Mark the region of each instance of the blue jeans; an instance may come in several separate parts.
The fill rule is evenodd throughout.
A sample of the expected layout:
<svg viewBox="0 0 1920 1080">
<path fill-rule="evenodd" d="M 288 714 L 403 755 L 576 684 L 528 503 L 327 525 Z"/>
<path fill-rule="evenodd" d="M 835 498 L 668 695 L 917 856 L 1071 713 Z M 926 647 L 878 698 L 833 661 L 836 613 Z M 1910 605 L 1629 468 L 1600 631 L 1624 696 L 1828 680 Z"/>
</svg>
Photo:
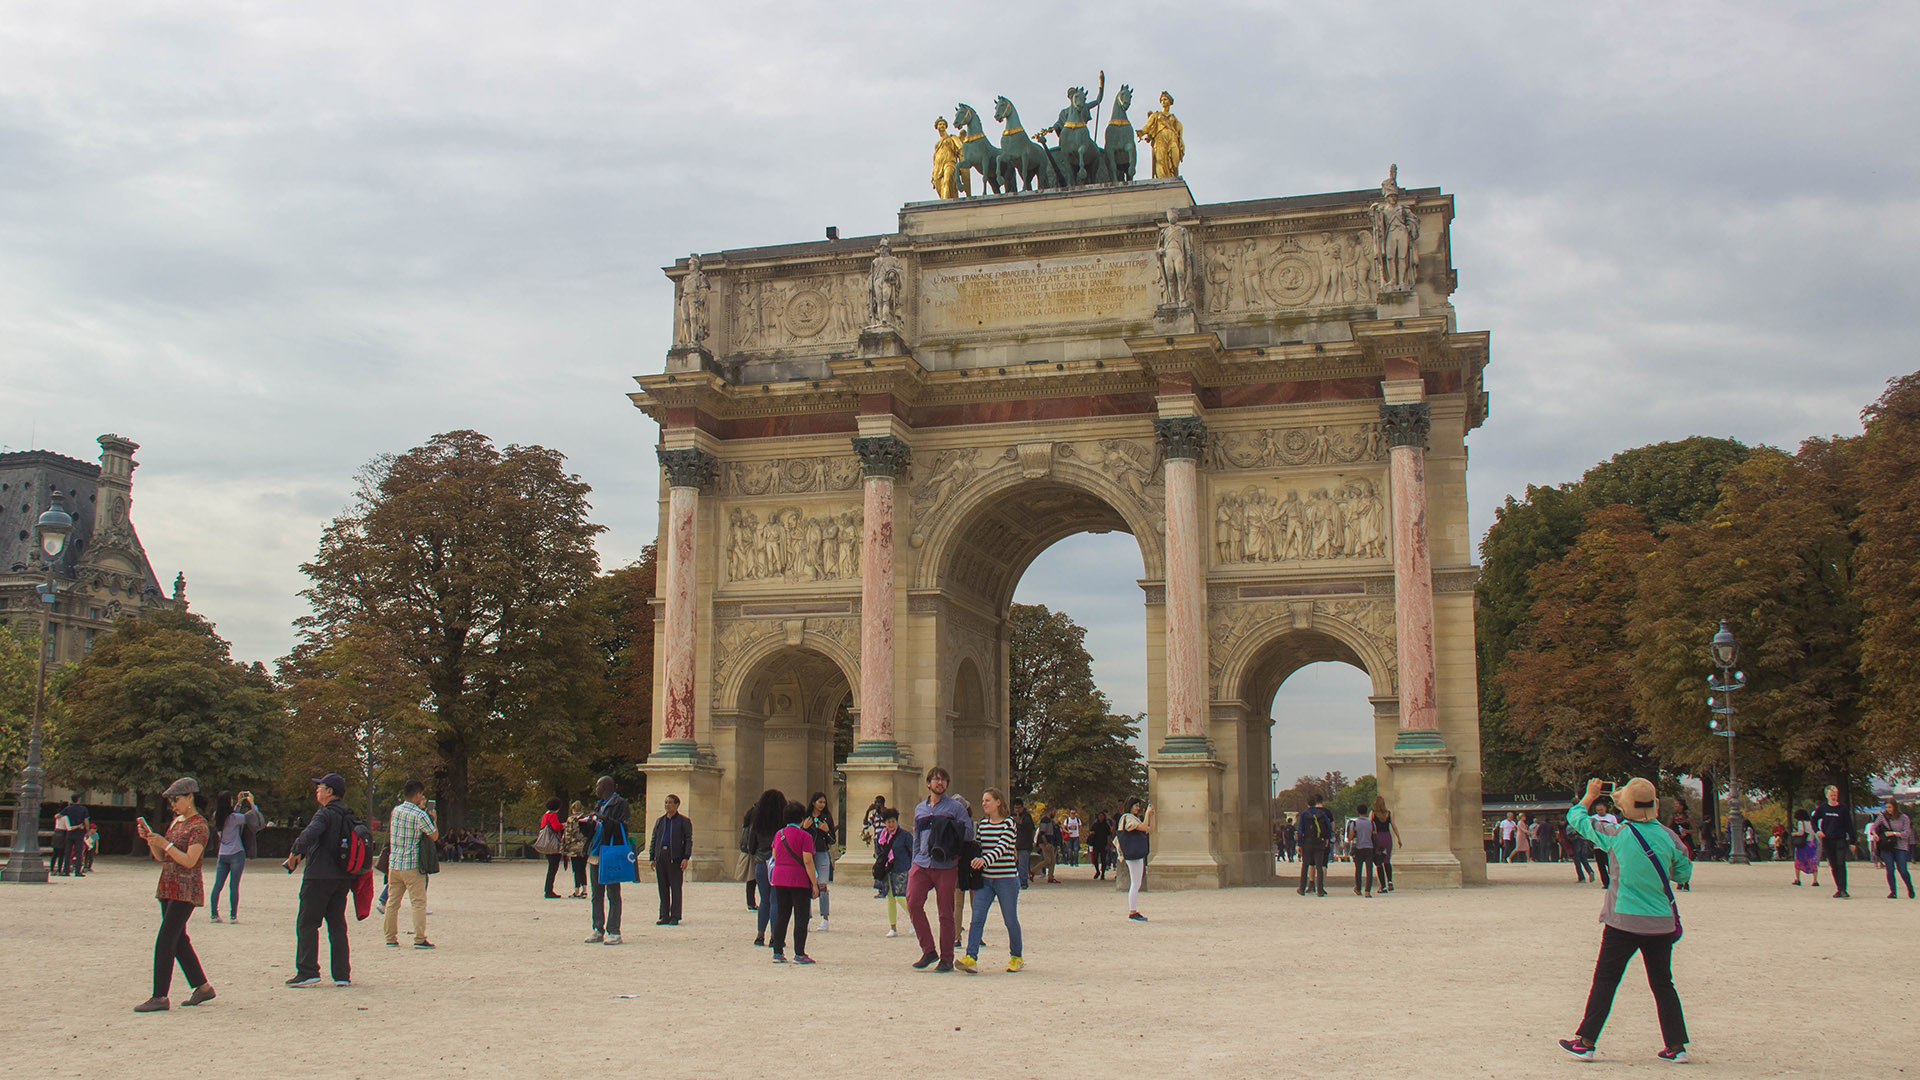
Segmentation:
<svg viewBox="0 0 1920 1080">
<path fill-rule="evenodd" d="M 1910 897 L 1914 891 L 1912 879 L 1908 868 L 1912 852 L 1905 850 L 1896 850 L 1887 853 L 1882 856 L 1890 893 L 1896 892 L 1895 881 L 1896 867 L 1900 878 L 1905 884 Z"/>
<path fill-rule="evenodd" d="M 227 885 L 229 898 L 229 916 L 237 914 L 238 885 L 243 872 L 246 859 L 244 851 L 232 855 L 218 855 L 216 873 L 212 889 L 208 895 L 211 913 L 217 917 L 219 912 L 219 894 L 223 884 Z"/>
<path fill-rule="evenodd" d="M 978 957 L 990 906 L 997 900 L 1008 934 L 1009 956 L 1023 956 L 1023 945 L 1021 928 L 1018 920 L 1017 907 L 1020 884 L 1018 877 L 984 877 L 982 886 L 973 892 L 972 913 L 966 956 Z"/>
<path fill-rule="evenodd" d="M 770 881 L 770 868 L 766 859 L 754 856 L 754 873 L 759 895 L 757 907 L 757 936 L 764 936 L 777 911 L 779 903 L 778 897 Z"/>
<path fill-rule="evenodd" d="M 833 863 L 831 853 L 823 851 L 814 851 L 813 856 L 817 880 L 820 886 L 818 899 L 820 917 L 824 920 L 829 919 L 829 894 L 828 885 L 832 878 Z"/>
</svg>

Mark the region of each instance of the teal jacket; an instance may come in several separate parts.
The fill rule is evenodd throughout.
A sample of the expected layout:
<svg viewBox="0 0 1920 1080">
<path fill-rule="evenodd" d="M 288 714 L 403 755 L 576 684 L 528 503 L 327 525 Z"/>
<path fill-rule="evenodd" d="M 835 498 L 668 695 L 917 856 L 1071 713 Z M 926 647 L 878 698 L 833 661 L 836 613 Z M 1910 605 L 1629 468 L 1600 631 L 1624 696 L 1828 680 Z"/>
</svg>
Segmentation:
<svg viewBox="0 0 1920 1080">
<path fill-rule="evenodd" d="M 1656 867 L 1633 835 L 1637 833 L 1665 869 L 1669 880 L 1676 885 L 1689 882 L 1693 866 L 1679 837 L 1661 823 L 1597 822 L 1583 805 L 1575 804 L 1567 813 L 1568 831 L 1583 837 L 1605 852 L 1611 867 L 1611 879 L 1599 921 L 1624 931 L 1641 934 L 1667 934 L 1676 931 L 1674 904 L 1670 903 Z"/>
</svg>

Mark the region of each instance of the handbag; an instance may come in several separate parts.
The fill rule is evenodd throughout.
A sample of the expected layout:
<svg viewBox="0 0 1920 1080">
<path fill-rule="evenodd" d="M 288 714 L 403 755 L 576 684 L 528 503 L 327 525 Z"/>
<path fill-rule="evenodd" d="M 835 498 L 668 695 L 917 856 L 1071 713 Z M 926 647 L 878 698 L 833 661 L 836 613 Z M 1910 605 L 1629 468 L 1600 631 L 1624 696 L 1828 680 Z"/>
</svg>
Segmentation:
<svg viewBox="0 0 1920 1080">
<path fill-rule="evenodd" d="M 561 852 L 561 839 L 558 833 L 551 827 L 543 824 L 539 830 L 533 843 L 534 850 L 539 854 L 550 856 Z"/>
<path fill-rule="evenodd" d="M 638 879 L 636 853 L 632 848 L 625 824 L 620 825 L 620 838 L 618 843 L 609 843 L 600 848 L 597 880 L 603 884 L 635 883 Z"/>
<path fill-rule="evenodd" d="M 740 829 L 738 841 L 738 849 L 740 853 L 751 855 L 754 849 L 753 840 L 753 832 L 751 824 L 743 824 Z"/>
<path fill-rule="evenodd" d="M 1625 826 L 1634 836 L 1653 865 L 1661 881 L 1672 910 L 1675 924 L 1674 941 L 1679 941 L 1683 935 L 1681 918 L 1671 884 L 1665 866 L 1653 852 L 1645 839 L 1631 822 L 1625 822 Z"/>
<path fill-rule="evenodd" d="M 418 837 L 417 869 L 424 875 L 438 874 L 440 867 L 439 862 L 438 843 L 433 839 L 423 834 Z"/>
<path fill-rule="evenodd" d="M 384 874 L 389 871 L 389 861 L 390 845 L 383 848 L 381 852 L 375 861 L 374 868 L 376 871 Z"/>
</svg>

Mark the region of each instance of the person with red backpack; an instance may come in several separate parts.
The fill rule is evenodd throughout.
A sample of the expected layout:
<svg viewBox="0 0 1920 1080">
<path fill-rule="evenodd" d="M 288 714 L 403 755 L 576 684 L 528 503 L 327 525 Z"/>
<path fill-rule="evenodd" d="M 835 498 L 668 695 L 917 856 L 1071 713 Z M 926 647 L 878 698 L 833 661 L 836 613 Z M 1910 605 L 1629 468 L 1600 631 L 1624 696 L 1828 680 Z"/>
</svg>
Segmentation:
<svg viewBox="0 0 1920 1080">
<path fill-rule="evenodd" d="M 331 773 L 314 780 L 318 813 L 295 840 L 285 866 L 290 874 L 305 861 L 296 922 L 296 971 L 285 985 L 298 988 L 319 985 L 318 930 L 324 920 L 329 934 L 331 975 L 336 986 L 351 986 L 349 946 L 345 910 L 355 879 L 370 870 L 370 833 L 343 801 L 346 784 L 341 774 Z"/>
</svg>

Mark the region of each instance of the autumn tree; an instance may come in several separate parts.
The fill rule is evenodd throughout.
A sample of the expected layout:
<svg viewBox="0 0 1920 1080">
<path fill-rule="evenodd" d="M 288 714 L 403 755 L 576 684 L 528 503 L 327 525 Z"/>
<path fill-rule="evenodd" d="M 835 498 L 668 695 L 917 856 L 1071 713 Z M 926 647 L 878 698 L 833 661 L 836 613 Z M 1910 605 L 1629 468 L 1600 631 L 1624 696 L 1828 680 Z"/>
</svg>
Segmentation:
<svg viewBox="0 0 1920 1080">
<path fill-rule="evenodd" d="M 624 792 L 642 790 L 636 764 L 651 752 L 654 661 L 654 613 L 649 601 L 656 595 L 657 549 L 649 543 L 637 560 L 598 577 L 587 593 L 595 630 L 594 655 L 601 669 L 604 692 L 600 722 L 603 729 L 588 771 L 598 775 L 613 774 Z"/>
<path fill-rule="evenodd" d="M 360 806 L 370 818 L 378 816 L 377 794 L 396 795 L 405 780 L 433 770 L 434 760 L 430 735 L 427 688 L 415 670 L 400 657 L 396 641 L 375 627 L 350 623 L 335 627 L 330 635 L 308 635 L 278 667 L 289 711 L 282 793 L 297 799 L 311 789 L 310 778 L 337 771 L 349 780 L 348 804 Z"/>
<path fill-rule="evenodd" d="M 206 791 L 269 784 L 278 773 L 283 713 L 278 693 L 263 665 L 233 662 L 229 646 L 206 620 L 186 610 L 160 610 L 122 619 L 62 681 L 61 698 L 69 718 L 54 732 L 52 777 L 65 785 L 156 794 L 181 776 L 194 776 Z"/>
<path fill-rule="evenodd" d="M 1920 774 L 1920 713 L 1913 705 L 1920 692 L 1920 564 L 1920 371 L 1891 381 L 1882 396 L 1862 414 L 1866 432 L 1849 447 L 1849 481 L 1857 501 L 1856 527 L 1860 542 L 1854 555 L 1863 617 L 1860 636 L 1862 667 L 1868 681 L 1864 716 L 1867 734 L 1877 754 L 1906 775 Z"/>
<path fill-rule="evenodd" d="M 1112 715 L 1108 700 L 1094 685 L 1089 654 L 1084 647 L 1085 630 L 1067 616 L 1038 605 L 1011 606 L 1009 701 L 1011 729 L 1011 795 L 1035 795 L 1051 803 L 1095 805 L 1139 791 L 1144 785 L 1144 770 L 1132 741 L 1134 718 Z"/>
<path fill-rule="evenodd" d="M 440 762 L 441 814 L 448 831 L 465 828 L 477 764 L 545 752 L 582 734 L 572 707 L 543 711 L 568 700 L 570 680 L 596 680 L 589 605 L 575 601 L 593 580 L 598 566 L 592 540 L 603 528 L 588 521 L 588 485 L 565 469 L 563 455 L 544 447 L 511 445 L 500 451 L 485 435 L 465 430 L 443 434 L 403 454 L 381 456 L 362 471 L 352 505 L 325 529 L 316 558 L 301 567 L 313 584 L 303 593 L 314 613 L 299 622 L 303 642 L 323 642 L 358 624 L 391 640 L 396 655 L 427 689 L 429 733 Z"/>
<path fill-rule="evenodd" d="M 1499 678 L 1508 706 L 1507 728 L 1528 746 L 1541 779 L 1568 788 L 1593 776 L 1628 776 L 1654 772 L 1631 697 L 1631 646 L 1626 635 L 1629 607 L 1635 595 L 1639 571 L 1657 544 L 1644 513 L 1634 506 L 1615 504 L 1587 513 L 1583 530 L 1563 558 L 1534 567 L 1529 585 L 1534 599 Z"/>
<path fill-rule="evenodd" d="M 1696 775 L 1721 768 L 1727 744 L 1711 734 L 1706 698 L 1707 646 L 1722 618 L 1739 640 L 1748 687 L 1736 696 L 1741 786 L 1790 794 L 1802 784 L 1849 783 L 1874 771 L 1862 730 L 1862 686 L 1858 640 L 1861 612 L 1854 590 L 1851 509 L 1840 449 L 1832 442 L 1811 439 L 1796 457 L 1771 449 L 1757 450 L 1727 477 L 1720 502 L 1706 520 L 1672 528 L 1641 573 L 1628 628 L 1635 709 L 1646 725 L 1648 743 L 1668 770 Z"/>
</svg>

